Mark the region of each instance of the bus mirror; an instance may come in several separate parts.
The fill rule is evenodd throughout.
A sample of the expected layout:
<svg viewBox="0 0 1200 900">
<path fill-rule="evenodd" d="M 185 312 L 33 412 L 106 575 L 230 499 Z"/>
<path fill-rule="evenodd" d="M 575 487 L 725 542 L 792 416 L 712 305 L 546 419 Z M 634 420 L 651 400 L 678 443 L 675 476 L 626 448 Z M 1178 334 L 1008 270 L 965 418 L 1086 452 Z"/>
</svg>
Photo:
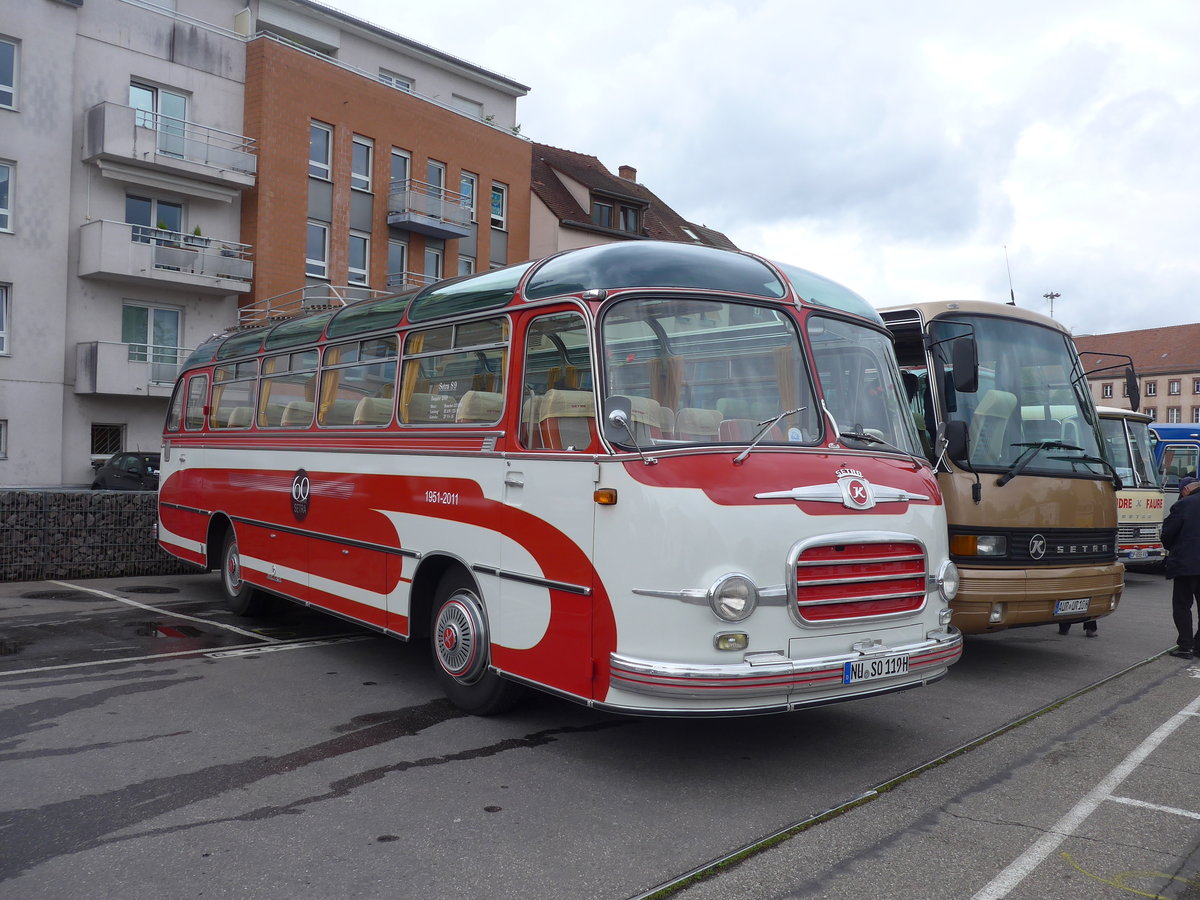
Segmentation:
<svg viewBox="0 0 1200 900">
<path fill-rule="evenodd" d="M 960 420 L 948 420 L 942 424 L 943 437 L 945 441 L 947 455 L 955 462 L 965 462 L 969 457 L 969 430 L 967 422 Z"/>
<path fill-rule="evenodd" d="M 628 396 L 615 395 L 606 398 L 604 406 L 603 425 L 603 433 L 606 440 L 611 443 L 628 444 L 632 439 L 632 402 Z"/>
<path fill-rule="evenodd" d="M 1125 371 L 1126 390 L 1132 411 L 1138 411 L 1140 404 L 1140 390 L 1137 377 L 1132 367 L 1127 367 Z"/>
<path fill-rule="evenodd" d="M 960 337 L 954 341 L 951 347 L 953 375 L 955 389 L 961 393 L 975 393 L 978 389 L 978 364 L 977 345 L 974 337 Z"/>
</svg>

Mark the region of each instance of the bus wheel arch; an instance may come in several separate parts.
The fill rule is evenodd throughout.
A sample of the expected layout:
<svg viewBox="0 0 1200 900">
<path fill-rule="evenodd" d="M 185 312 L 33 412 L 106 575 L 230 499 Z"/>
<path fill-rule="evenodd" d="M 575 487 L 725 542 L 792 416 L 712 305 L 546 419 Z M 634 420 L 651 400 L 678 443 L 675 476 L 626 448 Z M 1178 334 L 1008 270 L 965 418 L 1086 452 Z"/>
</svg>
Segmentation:
<svg viewBox="0 0 1200 900">
<path fill-rule="evenodd" d="M 507 711 L 521 699 L 525 689 L 520 685 L 502 677 L 491 668 L 491 642 L 485 605 L 475 580 L 464 566 L 448 562 L 443 566 L 430 609 L 429 624 L 435 675 L 446 696 L 460 709 L 478 715 L 493 715 Z"/>
<path fill-rule="evenodd" d="M 257 616 L 269 610 L 271 599 L 269 595 L 243 579 L 236 531 L 232 523 L 225 519 L 225 527 L 218 531 L 210 527 L 210 550 L 213 538 L 219 535 L 219 570 L 222 589 L 227 605 L 234 614 L 241 616 Z"/>
</svg>

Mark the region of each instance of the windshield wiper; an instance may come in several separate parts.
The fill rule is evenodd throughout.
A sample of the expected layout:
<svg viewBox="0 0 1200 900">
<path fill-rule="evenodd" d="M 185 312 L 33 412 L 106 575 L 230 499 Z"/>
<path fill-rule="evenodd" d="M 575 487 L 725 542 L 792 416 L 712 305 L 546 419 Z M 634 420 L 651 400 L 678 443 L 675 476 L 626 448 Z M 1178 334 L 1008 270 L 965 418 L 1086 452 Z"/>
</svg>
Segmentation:
<svg viewBox="0 0 1200 900">
<path fill-rule="evenodd" d="M 893 445 L 880 437 L 865 432 L 847 431 L 840 431 L 838 434 L 839 438 L 847 438 L 867 443 L 879 444 L 889 449 L 907 456 L 913 455 Z"/>
<path fill-rule="evenodd" d="M 750 453 L 766 435 L 774 425 L 786 417 L 807 410 L 807 406 L 784 411 L 772 418 L 756 423 L 761 429 L 750 444 L 732 461 L 736 465 L 741 464 Z"/>
<path fill-rule="evenodd" d="M 1083 452 L 1084 448 L 1066 444 L 1059 440 L 1045 440 L 1035 443 L 1015 443 L 1010 446 L 1026 448 L 1017 458 L 1006 472 L 996 480 L 996 486 L 1003 486 L 1023 471 L 1032 460 L 1041 452 L 1048 449 L 1071 450 Z"/>
<path fill-rule="evenodd" d="M 1100 457 L 1091 456 L 1086 454 L 1079 456 L 1058 456 L 1050 458 L 1057 461 L 1080 462 L 1099 465 L 1110 473 L 1113 485 L 1116 490 L 1122 490 L 1124 486 L 1122 480 L 1116 470 L 1109 461 Z M 1063 449 L 1083 449 L 1064 446 Z"/>
</svg>

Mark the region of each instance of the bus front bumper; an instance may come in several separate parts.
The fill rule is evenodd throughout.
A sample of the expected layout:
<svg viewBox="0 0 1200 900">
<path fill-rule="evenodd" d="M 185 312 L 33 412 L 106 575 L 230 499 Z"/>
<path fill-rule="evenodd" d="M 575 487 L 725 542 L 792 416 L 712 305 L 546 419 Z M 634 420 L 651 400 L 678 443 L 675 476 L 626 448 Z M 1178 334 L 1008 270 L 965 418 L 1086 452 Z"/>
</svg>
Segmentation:
<svg viewBox="0 0 1200 900">
<path fill-rule="evenodd" d="M 747 654 L 744 662 L 727 664 L 689 664 L 654 661 L 610 653 L 610 684 L 615 689 L 660 697 L 707 700 L 722 698 L 736 699 L 822 692 L 826 694 L 842 686 L 853 692 L 857 686 L 892 685 L 897 688 L 924 682 L 958 660 L 962 653 L 963 637 L 955 627 L 949 626 L 946 631 L 930 631 L 926 640 L 915 644 L 858 651 L 824 658 L 792 659 L 778 652 Z M 887 669 L 896 667 L 887 660 L 906 660 L 906 671 L 901 674 L 889 674 Z M 851 668 L 861 663 L 867 664 L 866 676 L 861 678 L 863 667 Z M 870 673 L 871 663 L 881 674 L 875 676 Z"/>
</svg>

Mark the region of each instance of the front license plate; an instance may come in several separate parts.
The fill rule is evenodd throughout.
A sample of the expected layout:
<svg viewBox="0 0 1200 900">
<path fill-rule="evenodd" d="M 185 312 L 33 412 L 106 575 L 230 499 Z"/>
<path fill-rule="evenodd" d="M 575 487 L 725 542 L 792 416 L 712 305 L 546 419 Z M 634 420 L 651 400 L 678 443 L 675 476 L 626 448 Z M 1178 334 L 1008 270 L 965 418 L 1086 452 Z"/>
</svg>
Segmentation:
<svg viewBox="0 0 1200 900">
<path fill-rule="evenodd" d="M 1089 607 L 1089 598 L 1078 598 L 1074 599 L 1062 600 L 1056 602 L 1054 616 L 1087 612 Z"/>
<path fill-rule="evenodd" d="M 1135 549 L 1130 552 L 1130 559 L 1144 559 L 1147 555 L 1147 551 L 1144 549 Z"/>
<path fill-rule="evenodd" d="M 907 674 L 909 667 L 909 656 L 905 654 L 871 659 L 865 659 L 861 661 L 849 662 L 844 665 L 843 684 L 849 684 L 881 678 Z"/>
</svg>

